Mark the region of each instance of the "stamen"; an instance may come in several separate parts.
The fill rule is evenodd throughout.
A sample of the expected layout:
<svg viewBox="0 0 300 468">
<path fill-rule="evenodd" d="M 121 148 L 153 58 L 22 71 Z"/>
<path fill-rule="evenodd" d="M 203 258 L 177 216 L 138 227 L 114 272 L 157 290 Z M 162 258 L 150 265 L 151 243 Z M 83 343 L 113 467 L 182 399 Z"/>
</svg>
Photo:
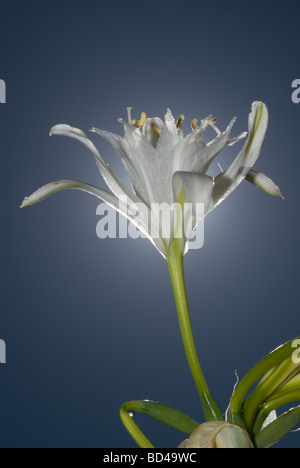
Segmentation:
<svg viewBox="0 0 300 468">
<path fill-rule="evenodd" d="M 197 119 L 193 119 L 191 123 L 191 126 L 193 131 L 197 129 L 198 127 L 197 122 L 198 124 L 198 120 Z"/>
<path fill-rule="evenodd" d="M 131 114 L 132 107 L 127 107 L 127 110 L 128 122 L 131 126 L 132 125 L 132 121 Z"/>
<path fill-rule="evenodd" d="M 176 124 L 176 128 L 179 130 L 181 128 L 183 120 L 184 120 L 185 116 L 182 114 L 181 114 L 178 119 Z"/>
<path fill-rule="evenodd" d="M 217 118 L 213 118 L 209 120 L 209 125 L 214 129 L 218 136 L 219 134 L 220 136 L 221 132 L 215 124 L 217 120 L 215 119 Z M 205 120 L 201 120 L 202 124 L 204 121 Z"/>
<path fill-rule="evenodd" d="M 132 120 L 132 124 L 134 125 L 138 128 L 142 127 L 145 123 L 147 118 L 147 116 L 145 112 L 142 112 L 140 120 L 136 121 L 137 120 Z"/>
<path fill-rule="evenodd" d="M 210 126 L 214 129 L 217 134 L 217 135 L 221 135 L 221 132 L 216 125 L 213 124 L 216 122 L 216 119 L 212 119 L 209 123 Z"/>
<path fill-rule="evenodd" d="M 154 131 L 158 134 L 159 134 L 163 131 L 160 129 L 156 126 L 155 125 L 155 124 L 152 123 L 151 126 Z"/>
<path fill-rule="evenodd" d="M 209 125 L 213 125 L 212 124 L 216 123 L 217 120 L 215 119 L 217 118 L 213 118 L 209 120 Z M 202 123 L 206 120 L 204 119 L 202 119 L 201 122 Z"/>
</svg>

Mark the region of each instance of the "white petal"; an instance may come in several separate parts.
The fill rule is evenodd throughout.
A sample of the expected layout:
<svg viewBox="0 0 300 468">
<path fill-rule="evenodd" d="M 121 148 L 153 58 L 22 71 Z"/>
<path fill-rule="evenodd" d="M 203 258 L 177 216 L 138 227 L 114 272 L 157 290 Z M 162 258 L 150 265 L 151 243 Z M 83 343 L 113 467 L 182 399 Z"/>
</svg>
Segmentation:
<svg viewBox="0 0 300 468">
<path fill-rule="evenodd" d="M 246 138 L 247 134 L 247 132 L 242 132 L 241 134 L 236 137 L 229 139 L 227 143 L 227 146 L 233 146 L 234 144 L 242 139 Z"/>
<path fill-rule="evenodd" d="M 152 125 L 154 125 L 158 130 L 162 130 L 163 128 L 163 123 L 161 119 L 159 118 L 147 118 L 146 122 L 142 129 L 143 135 L 152 147 L 156 148 L 158 142 L 159 136 L 159 134 L 153 129 Z"/>
<path fill-rule="evenodd" d="M 233 144 L 229 137 L 232 127 L 236 119 L 232 120 L 226 130 L 218 135 L 215 139 L 211 141 L 206 145 L 202 137 L 204 130 L 208 127 L 211 116 L 203 122 L 204 126 L 196 130 L 183 141 L 186 142 L 185 155 L 184 170 L 191 172 L 196 172 L 204 174 L 206 173 L 211 163 L 224 147 L 230 144 Z"/>
<path fill-rule="evenodd" d="M 211 115 L 202 121 L 200 126 L 195 130 L 186 136 L 183 141 L 183 149 L 182 156 L 183 160 L 182 165 L 182 170 L 190 172 L 201 172 L 202 165 L 201 153 L 203 149 L 206 145 L 205 144 L 203 135 L 209 124 L 211 117 Z"/>
<path fill-rule="evenodd" d="M 25 198 L 21 206 L 21 208 L 37 203 L 58 192 L 65 189 L 78 189 L 86 192 L 92 194 L 106 203 L 128 219 L 139 229 L 144 233 L 160 252 L 165 257 L 165 249 L 161 239 L 157 237 L 153 239 L 150 234 L 148 224 L 150 217 L 150 213 L 148 207 L 139 203 L 140 204 L 134 204 L 126 196 L 119 199 L 112 194 L 102 189 L 79 181 L 66 179 L 50 183 L 40 188 L 28 197 Z M 138 215 L 136 209 L 133 217 L 132 207 L 133 205 L 137 206 L 139 214 Z"/>
<path fill-rule="evenodd" d="M 65 124 L 59 124 L 51 128 L 50 135 L 60 135 L 70 137 L 75 139 L 79 141 L 91 151 L 93 155 L 99 170 L 101 174 L 107 185 L 114 194 L 118 197 L 125 195 L 131 198 L 135 198 L 135 196 L 132 192 L 111 169 L 106 163 L 100 155 L 100 154 L 94 145 L 81 130 L 70 126 Z M 141 200 L 137 198 L 133 201 L 140 202 Z"/>
<path fill-rule="evenodd" d="M 277 414 L 276 410 L 272 410 L 274 411 L 271 411 L 261 427 L 261 431 L 270 424 L 277 419 Z"/>
<path fill-rule="evenodd" d="M 184 224 L 184 230 L 186 241 L 190 238 L 192 232 L 200 222 L 202 222 L 209 206 L 214 183 L 212 178 L 208 176 L 194 173 L 182 172 L 176 172 L 173 177 L 173 187 L 175 200 L 180 201 L 183 192 L 185 196 L 184 203 L 189 205 L 185 205 L 183 220 Z M 187 251 L 188 245 L 184 249 L 185 253 Z"/>
<path fill-rule="evenodd" d="M 165 148 L 165 152 L 161 153 L 161 151 L 155 148 L 149 143 L 144 135 L 136 128 L 127 124 L 125 127 L 125 134 L 124 138 L 117 135 L 94 128 L 92 130 L 108 140 L 121 157 L 125 166 L 127 165 L 129 175 L 133 183 L 136 193 L 150 206 L 151 203 L 160 203 L 165 202 L 171 204 L 173 200 L 172 185 L 173 165 L 176 160 L 173 156 L 173 152 Z"/>
<path fill-rule="evenodd" d="M 126 127 L 125 132 L 125 138 L 135 159 L 136 163 L 140 165 L 140 173 L 144 173 L 143 179 L 149 184 L 147 190 L 150 202 L 164 203 L 163 202 L 171 204 L 173 202 L 172 181 L 172 176 L 175 170 L 182 169 L 182 166 L 178 167 L 176 166 L 178 159 L 175 155 L 176 150 L 182 141 L 179 137 L 175 121 L 169 108 L 165 114 L 164 123 L 158 118 L 148 119 L 145 125 L 145 136 L 138 132 L 131 132 Z M 157 143 L 152 146 L 147 139 L 153 130 L 151 124 L 162 130 L 159 135 L 155 132 L 157 139 Z"/>
<path fill-rule="evenodd" d="M 163 128 L 158 140 L 157 146 L 157 150 L 162 154 L 168 154 L 173 151 L 173 150 L 178 144 L 180 140 L 177 129 L 176 125 L 175 120 L 170 110 L 168 109 L 165 115 L 164 124 Z"/>
<path fill-rule="evenodd" d="M 174 137 L 173 118 L 168 112 L 166 115 L 166 122 L 159 137 L 159 142 L 162 137 L 163 144 L 158 144 L 155 149 L 141 132 L 133 128 L 125 128 L 125 139 L 128 145 L 128 151 L 132 160 L 142 179 L 147 191 L 147 199 L 149 203 L 167 203 L 171 204 L 173 202 L 172 181 L 172 176 L 175 170 L 177 159 L 173 154 L 182 141 L 178 136 L 176 130 L 176 137 Z"/>
<path fill-rule="evenodd" d="M 196 212 L 195 208 L 197 203 L 204 205 L 204 215 L 207 211 L 209 206 L 211 196 L 213 189 L 214 183 L 213 178 L 205 175 L 194 173 L 179 171 L 174 174 L 173 181 L 173 185 L 175 196 L 179 196 L 182 187 L 183 187 L 187 203 L 190 203 L 193 207 L 193 213 L 196 216 Z M 196 224 L 200 222 L 203 219 L 198 219 L 195 217 Z"/>
<path fill-rule="evenodd" d="M 145 200 L 149 205 L 154 202 L 154 203 L 159 201 L 159 195 L 157 192 L 159 186 L 157 177 L 161 171 L 159 166 L 159 170 L 156 169 L 156 162 L 158 158 L 156 149 L 150 144 L 140 130 L 132 126 L 127 125 L 125 128 L 124 138 L 118 142 L 122 141 L 122 150 L 126 151 L 126 155 L 130 160 L 139 176 L 144 187 L 144 192 L 143 192 Z M 160 158 L 159 162 L 161 167 L 163 163 Z M 121 157 L 120 151 L 116 148 Z"/>
<path fill-rule="evenodd" d="M 130 147 L 127 140 L 118 135 L 111 132 L 104 131 L 94 127 L 90 130 L 96 133 L 107 140 L 119 155 L 129 176 L 136 194 L 147 203 L 150 204 L 149 191 L 150 190 L 148 177 L 143 167 L 141 157 L 137 157 L 136 153 Z M 130 128 L 127 132 L 136 132 L 140 133 L 139 130 Z"/>
<path fill-rule="evenodd" d="M 101 198 L 102 195 L 115 198 L 112 194 L 94 186 L 89 185 L 79 181 L 67 179 L 63 180 L 60 180 L 53 182 L 41 187 L 28 197 L 25 198 L 21 206 L 21 208 L 37 203 L 54 194 L 62 190 L 67 189 L 79 189 L 88 192 Z"/>
<path fill-rule="evenodd" d="M 274 196 L 284 198 L 282 195 L 280 190 L 278 186 L 269 178 L 265 175 L 253 169 L 251 169 L 248 173 L 246 177 L 246 180 L 250 182 L 268 194 Z"/>
<path fill-rule="evenodd" d="M 148 166 L 147 172 L 151 185 L 152 185 L 155 199 L 158 203 L 165 203 L 172 204 L 173 202 L 172 178 L 175 171 L 183 169 L 183 159 L 182 154 L 183 142 L 182 138 L 178 136 L 178 131 L 176 127 L 176 123 L 169 109 L 168 109 L 165 115 L 164 124 L 158 140 L 156 148 L 151 158 L 151 160 L 143 158 L 143 163 L 146 168 Z"/>
<path fill-rule="evenodd" d="M 227 170 L 215 178 L 215 185 L 212 196 L 210 210 L 214 209 L 219 204 L 240 184 L 256 161 L 260 153 L 261 147 L 266 133 L 268 122 L 268 113 L 266 105 L 261 102 L 255 102 L 252 104 L 252 108 L 248 122 L 248 138 L 241 151 Z"/>
</svg>

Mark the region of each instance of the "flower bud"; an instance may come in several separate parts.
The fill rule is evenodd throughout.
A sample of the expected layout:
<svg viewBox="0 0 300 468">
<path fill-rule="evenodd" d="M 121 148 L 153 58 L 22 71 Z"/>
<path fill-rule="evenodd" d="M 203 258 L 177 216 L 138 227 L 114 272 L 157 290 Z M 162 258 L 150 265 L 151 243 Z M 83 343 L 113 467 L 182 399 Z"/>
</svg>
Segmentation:
<svg viewBox="0 0 300 468">
<path fill-rule="evenodd" d="M 178 448 L 253 448 L 253 445 L 247 432 L 242 428 L 227 422 L 211 421 L 200 425 L 190 436 L 190 437 L 181 443 Z"/>
</svg>

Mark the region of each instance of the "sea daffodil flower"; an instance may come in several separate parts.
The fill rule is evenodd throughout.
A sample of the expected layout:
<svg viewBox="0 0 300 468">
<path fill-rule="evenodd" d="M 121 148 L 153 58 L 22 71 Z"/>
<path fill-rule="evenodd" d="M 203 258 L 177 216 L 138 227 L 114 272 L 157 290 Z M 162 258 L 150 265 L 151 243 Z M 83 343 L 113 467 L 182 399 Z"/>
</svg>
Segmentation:
<svg viewBox="0 0 300 468">
<path fill-rule="evenodd" d="M 127 121 L 121 120 L 124 126 L 124 137 L 95 128 L 91 129 L 109 141 L 120 157 L 130 178 L 132 185 L 132 190 L 117 176 L 103 159 L 93 143 L 80 129 L 64 124 L 55 125 L 51 130 L 50 135 L 64 135 L 78 140 L 88 148 L 93 155 L 99 170 L 110 191 L 75 180 L 60 180 L 45 185 L 23 201 L 22 207 L 36 203 L 61 190 L 69 188 L 82 190 L 94 195 L 124 215 L 148 237 L 167 261 L 170 275 L 183 343 L 190 369 L 199 394 L 207 421 L 220 421 L 224 419 L 221 409 L 208 388 L 198 358 L 192 332 L 183 269 L 183 255 L 187 251 L 189 239 L 192 232 L 205 216 L 223 201 L 245 178 L 271 195 L 281 196 L 279 188 L 267 177 L 251 169 L 260 154 L 268 123 L 268 110 L 263 102 L 253 102 L 248 121 L 248 133 L 242 133 L 234 138 L 229 138 L 235 119 L 231 121 L 226 130 L 222 132 L 215 126 L 215 119 L 209 116 L 202 120 L 198 127 L 196 118 L 191 122 L 192 132 L 184 137 L 182 126 L 184 115 L 176 121 L 168 109 L 163 122 L 160 118 L 148 118 L 143 112 L 139 121 L 132 120 L 130 107 Z M 208 171 L 213 161 L 226 146 L 231 146 L 243 138 L 247 138 L 241 150 L 228 168 L 215 177 L 208 176 Z M 207 144 L 204 140 L 204 133 L 210 125 L 216 133 L 216 137 Z M 161 216 L 161 211 L 156 208 L 163 205 L 170 208 L 166 216 Z M 178 420 L 178 412 L 174 417 Z M 200 204 L 202 209 L 197 209 Z"/>
<path fill-rule="evenodd" d="M 245 178 L 273 196 L 281 196 L 280 190 L 269 178 L 251 169 L 258 158 L 267 128 L 268 120 L 268 110 L 263 102 L 254 102 L 249 116 L 248 133 L 243 133 L 235 138 L 229 138 L 235 119 L 231 121 L 226 130 L 222 132 L 218 129 L 212 116 L 205 118 L 198 127 L 196 119 L 191 122 L 192 132 L 184 137 L 182 127 L 183 115 L 175 122 L 170 110 L 166 112 L 164 121 L 158 118 L 147 118 L 143 112 L 140 121 L 131 120 L 131 109 L 128 107 L 128 121 L 120 120 L 124 125 L 124 137 L 95 128 L 90 130 L 107 139 L 120 156 L 132 183 L 132 190 L 125 185 L 106 163 L 90 139 L 79 129 L 63 124 L 56 125 L 51 130 L 50 135 L 64 135 L 78 140 L 90 150 L 94 157 L 99 170 L 110 191 L 75 180 L 59 180 L 43 186 L 22 202 L 22 207 L 36 203 L 61 190 L 69 188 L 82 190 L 94 195 L 124 215 L 150 239 L 163 256 L 167 257 L 172 240 L 177 234 L 176 221 L 172 224 L 169 219 L 162 219 L 154 213 L 153 207 L 161 204 L 187 206 L 184 216 L 178 217 L 180 224 L 189 219 L 182 234 L 181 249 L 184 254 L 188 249 L 188 241 L 192 232 L 203 217 L 223 201 Z M 230 146 L 248 136 L 242 148 L 228 169 L 213 178 L 206 174 L 212 162 L 225 146 Z M 210 125 L 216 131 L 216 137 L 208 143 L 204 143 L 204 133 Z M 202 204 L 202 211 L 195 208 Z M 133 210 L 131 206 L 137 206 L 139 210 Z M 164 225 L 168 220 L 168 230 Z M 148 225 L 151 217 L 151 227 Z"/>
</svg>

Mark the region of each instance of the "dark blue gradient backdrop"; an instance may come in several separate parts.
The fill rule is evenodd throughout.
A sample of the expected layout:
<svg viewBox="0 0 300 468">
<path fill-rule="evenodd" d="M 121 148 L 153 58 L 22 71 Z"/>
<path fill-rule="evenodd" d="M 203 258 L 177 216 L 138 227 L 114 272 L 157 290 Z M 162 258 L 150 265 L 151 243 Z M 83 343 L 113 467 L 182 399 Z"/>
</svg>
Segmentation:
<svg viewBox="0 0 300 468">
<path fill-rule="evenodd" d="M 184 129 L 190 131 L 187 121 L 213 114 L 223 130 L 234 115 L 238 117 L 233 136 L 247 129 L 248 114 L 253 100 L 263 100 L 269 107 L 270 122 L 262 153 L 255 167 L 268 175 L 280 186 L 286 200 L 272 198 L 245 182 L 205 220 L 205 242 L 202 250 L 190 251 L 185 258 L 186 279 L 196 343 L 202 365 L 210 387 L 225 411 L 236 380 L 235 371 L 241 377 L 263 356 L 282 343 L 299 335 L 299 233 L 300 105 L 291 103 L 292 81 L 300 77 L 299 60 L 299 1 L 272 2 L 202 1 L 103 2 L 99 1 L 7 1 L 1 1 L 0 56 L 0 76 L 7 84 L 7 103 L 0 105 L 1 197 L 1 291 L 0 336 L 7 344 L 7 365 L 0 365 L 0 447 L 136 447 L 119 421 L 118 409 L 122 402 L 134 399 L 154 399 L 179 408 L 201 422 L 203 415 L 184 354 L 166 265 L 163 259 L 147 240 L 117 239 L 100 240 L 96 235 L 98 199 L 77 191 L 64 191 L 38 205 L 19 210 L 23 198 L 45 183 L 61 178 L 74 178 L 104 187 L 92 157 L 82 145 L 70 139 L 48 136 L 50 128 L 57 123 L 69 123 L 87 132 L 93 126 L 120 133 L 124 130 L 116 118 L 126 117 L 126 106 L 132 106 L 135 118 L 144 110 L 151 116 L 162 116 L 168 106 L 175 115 L 186 114 Z M 152 442 L 159 447 L 176 447 L 185 436 L 139 416 L 138 421 Z M 100 136 L 90 134 L 102 155 L 121 176 L 126 176 L 117 155 Z M 226 168 L 241 146 L 228 149 L 217 161 Z M 293 433 L 277 447 L 300 446 L 300 433 Z"/>
</svg>

